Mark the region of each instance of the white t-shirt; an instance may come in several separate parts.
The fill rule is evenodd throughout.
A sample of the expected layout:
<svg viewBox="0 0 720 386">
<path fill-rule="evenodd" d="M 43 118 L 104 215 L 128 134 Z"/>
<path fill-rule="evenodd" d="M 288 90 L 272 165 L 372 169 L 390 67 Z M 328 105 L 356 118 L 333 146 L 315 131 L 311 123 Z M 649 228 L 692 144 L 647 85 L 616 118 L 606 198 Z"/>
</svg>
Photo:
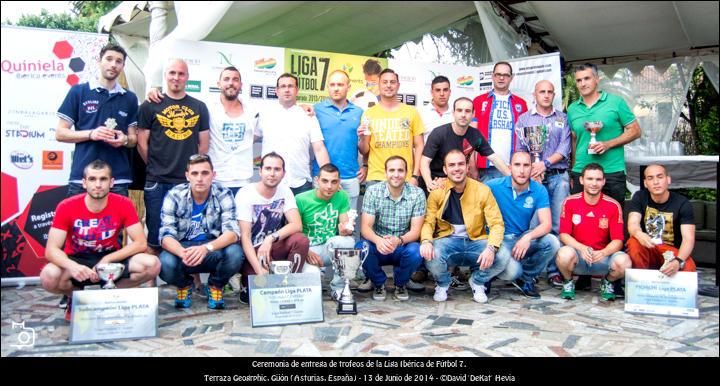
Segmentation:
<svg viewBox="0 0 720 386">
<path fill-rule="evenodd" d="M 285 162 L 285 169 L 286 173 L 281 184 L 295 188 L 312 180 L 310 169 L 311 153 L 311 143 L 324 140 L 317 118 L 308 116 L 301 107 L 295 105 L 288 109 L 278 104 L 263 110 L 257 133 L 263 137 L 262 144 L 262 156 L 273 151 L 281 155 Z"/>
<path fill-rule="evenodd" d="M 488 140 L 495 153 L 504 160 L 506 164 L 510 165 L 510 159 L 512 148 L 512 142 L 514 126 L 511 107 L 509 101 L 510 95 L 500 95 L 494 94 L 495 100 L 494 107 L 491 113 L 489 124 L 489 136 Z"/>
<path fill-rule="evenodd" d="M 237 218 L 240 221 L 252 222 L 251 233 L 251 239 L 254 246 L 260 245 L 267 236 L 279 230 L 282 226 L 282 221 L 285 213 L 292 209 L 297 209 L 296 202 L 291 190 L 287 187 L 282 185 L 278 185 L 275 195 L 269 199 L 260 195 L 257 190 L 257 185 L 263 182 L 258 182 L 246 186 L 240 189 L 235 197 Z"/>
<path fill-rule="evenodd" d="M 451 104 L 448 105 L 448 110 L 441 114 L 436 109 L 432 103 L 427 104 L 429 105 L 423 106 L 419 111 L 426 130 L 423 134 L 425 143 L 427 143 L 427 140 L 430 134 L 435 128 L 448 123 L 452 123 L 454 120 Z"/>
<path fill-rule="evenodd" d="M 259 112 L 240 99 L 243 106 L 243 114 L 234 118 L 228 117 L 221 102 L 217 101 L 208 105 L 210 113 L 210 135 L 209 154 L 212 160 L 217 175 L 215 180 L 227 187 L 241 187 L 248 184 L 253 175 L 253 142 L 259 120 Z"/>
</svg>

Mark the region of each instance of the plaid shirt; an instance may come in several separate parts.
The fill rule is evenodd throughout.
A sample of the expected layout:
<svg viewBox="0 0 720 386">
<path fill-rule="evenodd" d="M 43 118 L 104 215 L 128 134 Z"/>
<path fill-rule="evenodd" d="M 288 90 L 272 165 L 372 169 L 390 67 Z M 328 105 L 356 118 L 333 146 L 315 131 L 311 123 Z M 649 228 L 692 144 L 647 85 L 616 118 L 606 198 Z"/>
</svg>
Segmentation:
<svg viewBox="0 0 720 386">
<path fill-rule="evenodd" d="M 171 237 L 179 241 L 184 241 L 190 227 L 193 207 L 193 199 L 191 195 L 189 182 L 176 186 L 169 191 L 165 197 L 161 211 L 161 227 L 159 231 L 159 242 L 165 237 Z M 223 233 L 229 231 L 233 232 L 240 238 L 240 231 L 236 215 L 235 201 L 231 191 L 217 183 L 213 181 L 203 219 L 203 228 L 209 240 L 217 238 Z"/>
<path fill-rule="evenodd" d="M 379 236 L 393 235 L 399 237 L 409 231 L 411 218 L 424 216 L 426 211 L 426 205 L 425 196 L 422 190 L 406 182 L 404 186 L 402 194 L 399 200 L 395 201 L 391 196 L 386 182 L 381 182 L 374 185 L 366 190 L 363 202 L 362 212 L 374 216 L 375 220 L 373 228 L 374 232 Z"/>
</svg>

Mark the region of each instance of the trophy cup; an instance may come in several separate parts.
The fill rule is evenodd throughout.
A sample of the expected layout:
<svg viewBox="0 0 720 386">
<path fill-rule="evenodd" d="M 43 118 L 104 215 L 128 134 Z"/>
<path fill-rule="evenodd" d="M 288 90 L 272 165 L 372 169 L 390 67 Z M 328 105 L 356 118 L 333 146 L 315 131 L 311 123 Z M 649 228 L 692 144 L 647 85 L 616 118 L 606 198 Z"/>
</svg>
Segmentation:
<svg viewBox="0 0 720 386">
<path fill-rule="evenodd" d="M 363 127 L 363 135 L 366 136 L 370 136 L 371 134 L 370 126 L 371 122 L 372 121 L 368 118 L 364 118 L 362 121 L 361 127 L 362 125 Z"/>
<path fill-rule="evenodd" d="M 354 231 L 354 226 L 356 218 L 357 220 L 358 215 L 357 210 L 353 209 L 349 209 L 347 213 L 348 219 L 347 225 L 344 227 L 348 230 L 352 232 Z"/>
<path fill-rule="evenodd" d="M 112 118 L 107 118 L 104 124 L 108 129 L 113 130 L 117 127 L 117 123 L 115 119 L 111 117 Z"/>
<path fill-rule="evenodd" d="M 597 143 L 596 136 L 597 132 L 599 132 L 603 127 L 603 121 L 588 121 L 584 123 L 584 128 L 591 133 L 591 138 L 588 146 L 594 145 L 593 144 Z M 588 150 L 588 154 L 598 154 L 589 147 Z"/>
<path fill-rule="evenodd" d="M 117 280 L 122 274 L 124 270 L 124 265 L 119 263 L 104 263 L 96 265 L 95 269 L 99 277 L 107 283 L 101 288 L 106 289 L 115 289 L 116 285 L 114 284 L 114 280 Z"/>
<path fill-rule="evenodd" d="M 662 255 L 664 260 L 664 264 L 662 265 L 660 269 L 661 271 L 671 262 L 675 259 L 675 257 L 672 251 L 668 250 L 669 251 L 665 251 Z"/>
<path fill-rule="evenodd" d="M 523 144 L 527 147 L 533 158 L 534 163 L 542 162 L 541 155 L 544 149 L 544 145 L 547 138 L 547 128 L 544 124 L 539 126 L 533 126 L 518 128 L 516 130 L 518 136 L 521 140 Z"/>
<path fill-rule="evenodd" d="M 281 260 L 283 261 L 271 261 L 270 266 L 270 273 L 273 274 L 286 275 L 291 273 L 292 269 L 292 261 Z"/>
<path fill-rule="evenodd" d="M 350 248 L 337 248 L 333 250 L 332 260 L 333 268 L 345 281 L 345 286 L 338 301 L 337 314 L 357 314 L 357 304 L 350 290 L 349 283 L 351 278 L 355 278 L 358 270 L 369 254 L 368 244 L 364 244 L 362 249 Z"/>
<path fill-rule="evenodd" d="M 653 216 L 649 216 L 646 220 L 646 229 L 647 233 L 651 238 L 651 240 L 654 244 L 659 245 L 663 244 L 662 235 L 663 231 L 665 227 L 665 220 L 664 216 L 660 215 Z"/>
</svg>

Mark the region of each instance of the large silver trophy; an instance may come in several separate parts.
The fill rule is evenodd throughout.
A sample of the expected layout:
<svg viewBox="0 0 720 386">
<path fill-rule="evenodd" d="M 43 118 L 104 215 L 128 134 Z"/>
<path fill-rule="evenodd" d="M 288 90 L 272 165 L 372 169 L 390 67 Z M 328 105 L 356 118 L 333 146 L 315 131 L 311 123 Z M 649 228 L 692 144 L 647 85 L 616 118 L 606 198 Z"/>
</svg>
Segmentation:
<svg viewBox="0 0 720 386">
<path fill-rule="evenodd" d="M 544 149 L 544 145 L 546 141 L 548 132 L 547 126 L 543 125 L 533 126 L 515 128 L 517 135 L 533 157 L 533 163 L 543 162 L 542 161 L 541 155 Z"/>
<path fill-rule="evenodd" d="M 596 152 L 589 147 L 596 143 L 597 144 L 596 135 L 603 127 L 603 121 L 588 121 L 584 123 L 584 128 L 591 133 L 591 138 L 588 146 L 588 154 L 596 154 Z"/>
<path fill-rule="evenodd" d="M 357 304 L 350 290 L 349 282 L 356 277 L 357 271 L 364 262 L 369 253 L 369 247 L 365 242 L 362 249 L 350 248 L 339 248 L 331 249 L 333 254 L 331 259 L 335 272 L 341 276 L 345 282 L 345 286 L 338 300 L 337 314 L 357 314 Z"/>
<path fill-rule="evenodd" d="M 97 265 L 95 269 L 98 275 L 106 284 L 101 288 L 106 289 L 115 289 L 116 287 L 114 281 L 120 278 L 124 271 L 124 265 L 119 263 L 103 263 Z"/>
</svg>

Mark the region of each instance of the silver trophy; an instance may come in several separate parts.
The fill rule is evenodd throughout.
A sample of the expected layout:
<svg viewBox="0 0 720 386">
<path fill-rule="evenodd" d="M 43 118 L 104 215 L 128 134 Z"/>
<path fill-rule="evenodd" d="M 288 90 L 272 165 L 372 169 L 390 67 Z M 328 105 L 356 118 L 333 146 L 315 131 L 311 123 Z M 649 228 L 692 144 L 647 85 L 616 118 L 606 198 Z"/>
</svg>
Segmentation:
<svg viewBox="0 0 720 386">
<path fill-rule="evenodd" d="M 671 262 L 675 259 L 675 256 L 673 252 L 669 250 L 667 251 L 666 251 L 662 254 L 664 261 L 664 262 L 660 269 L 661 271 Z"/>
<path fill-rule="evenodd" d="M 357 271 L 364 262 L 369 253 L 369 248 L 367 244 L 363 243 L 363 249 L 349 248 L 339 248 L 333 249 L 332 262 L 334 270 L 345 280 L 345 286 L 338 300 L 337 314 L 357 314 L 357 304 L 350 290 L 349 282 L 356 277 Z"/>
<path fill-rule="evenodd" d="M 604 126 L 602 121 L 588 121 L 584 123 L 584 128 L 591 133 L 591 138 L 588 146 L 588 154 L 596 154 L 596 152 L 589 147 L 597 142 L 596 135 Z"/>
<path fill-rule="evenodd" d="M 648 216 L 646 220 L 646 230 L 651 239 L 654 244 L 659 245 L 663 244 L 662 236 L 665 226 L 665 217 L 659 214 L 652 216 Z"/>
<path fill-rule="evenodd" d="M 104 263 L 96 265 L 95 269 L 98 275 L 106 284 L 101 288 L 106 289 L 115 289 L 116 287 L 114 281 L 120 278 L 123 273 L 124 269 L 124 265 L 119 263 Z"/>
<path fill-rule="evenodd" d="M 527 147 L 530 153 L 533 157 L 533 162 L 536 163 L 542 162 L 541 155 L 544 149 L 544 145 L 546 141 L 548 132 L 547 126 L 543 125 L 538 126 L 520 127 L 516 129 L 516 133 L 525 147 Z"/>
<path fill-rule="evenodd" d="M 291 273 L 292 269 L 292 261 L 282 260 L 280 261 L 271 261 L 269 269 L 271 274 L 286 275 Z"/>
</svg>

